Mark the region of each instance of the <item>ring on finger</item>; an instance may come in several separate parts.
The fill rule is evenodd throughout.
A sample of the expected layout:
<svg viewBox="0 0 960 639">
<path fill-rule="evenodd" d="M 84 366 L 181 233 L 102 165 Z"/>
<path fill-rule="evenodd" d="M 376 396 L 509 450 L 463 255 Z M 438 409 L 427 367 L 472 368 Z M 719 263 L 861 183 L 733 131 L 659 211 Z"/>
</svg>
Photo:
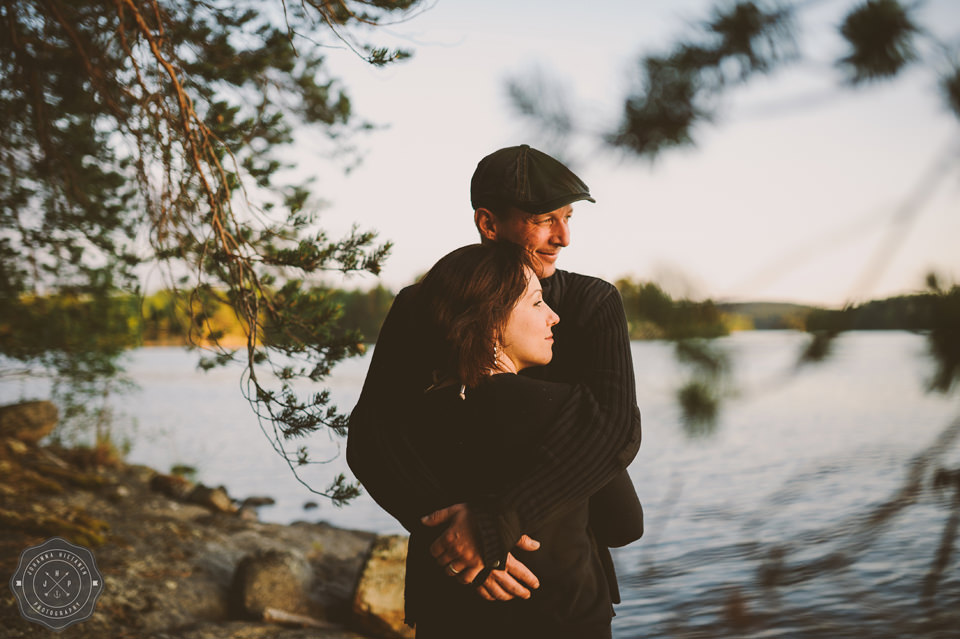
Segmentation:
<svg viewBox="0 0 960 639">
<path fill-rule="evenodd" d="M 460 572 L 462 571 L 455 569 L 452 562 L 447 564 L 446 569 L 448 573 L 452 576 L 456 576 Z"/>
</svg>

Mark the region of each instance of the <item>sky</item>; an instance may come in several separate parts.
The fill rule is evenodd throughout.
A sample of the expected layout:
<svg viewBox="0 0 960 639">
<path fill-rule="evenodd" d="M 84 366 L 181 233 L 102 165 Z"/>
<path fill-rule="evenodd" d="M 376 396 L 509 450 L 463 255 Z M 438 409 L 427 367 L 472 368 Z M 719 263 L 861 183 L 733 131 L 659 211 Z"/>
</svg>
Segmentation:
<svg viewBox="0 0 960 639">
<path fill-rule="evenodd" d="M 816 1 L 801 15 L 800 62 L 725 95 L 714 123 L 696 129 L 696 147 L 667 151 L 655 162 L 625 158 L 589 141 L 571 149 L 572 167 L 587 183 L 598 203 L 575 204 L 571 244 L 563 252 L 557 266 L 614 281 L 622 277 L 657 281 L 671 294 L 722 301 L 785 301 L 832 306 L 919 291 L 932 270 L 947 282 L 960 282 L 960 123 L 944 106 L 932 68 L 947 58 L 935 51 L 898 80 L 853 91 L 841 88 L 842 76 L 832 63 L 844 50 L 836 28 L 850 0 Z M 469 203 L 469 179 L 479 159 L 498 148 L 523 143 L 542 148 L 548 141 L 512 109 L 505 86 L 509 77 L 527 77 L 534 70 L 558 81 L 583 126 L 598 131 L 613 128 L 640 54 L 662 52 L 707 15 L 711 3 L 703 0 L 646 1 L 436 0 L 407 20 L 370 32 L 370 40 L 413 50 L 413 58 L 378 70 L 341 47 L 325 51 L 333 73 L 344 81 L 356 113 L 382 127 L 355 141 L 364 152 L 361 164 L 346 174 L 323 158 L 325 146 L 312 131 L 301 131 L 289 157 L 303 174 L 317 177 L 316 189 L 328 203 L 319 222 L 330 234 L 344 233 L 354 222 L 395 244 L 379 280 L 370 275 L 350 278 L 344 286 L 366 288 L 380 282 L 395 291 L 412 281 L 449 250 L 478 240 Z M 952 0 L 927 0 L 915 15 L 940 38 L 960 50 L 960 4 Z"/>
</svg>

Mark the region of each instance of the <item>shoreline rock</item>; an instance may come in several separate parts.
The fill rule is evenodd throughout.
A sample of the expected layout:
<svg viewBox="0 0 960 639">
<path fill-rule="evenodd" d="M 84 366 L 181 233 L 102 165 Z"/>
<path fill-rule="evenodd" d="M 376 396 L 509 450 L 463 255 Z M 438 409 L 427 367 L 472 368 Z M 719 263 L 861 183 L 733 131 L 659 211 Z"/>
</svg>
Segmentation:
<svg viewBox="0 0 960 639">
<path fill-rule="evenodd" d="M 92 618 L 69 627 L 69 636 L 81 639 L 110 636 L 204 639 L 234 637 L 294 639 L 304 637 L 333 639 L 412 636 L 402 622 L 402 573 L 406 543 L 369 532 L 339 529 L 326 523 L 297 522 L 287 525 L 259 522 L 252 507 L 242 508 L 221 488 L 209 488 L 141 466 L 120 463 L 88 467 L 72 451 L 40 447 L 30 440 L 0 436 L 0 569 L 7 577 L 15 572 L 21 551 L 56 535 L 92 549 L 105 586 Z M 9 588 L 0 601 L 0 624 L 6 637 L 34 637 L 40 627 L 23 619 Z M 387 558 L 371 551 L 384 546 L 394 550 Z"/>
<path fill-rule="evenodd" d="M 0 436 L 28 443 L 34 444 L 53 431 L 58 421 L 59 412 L 56 406 L 50 401 L 29 401 L 0 407 Z"/>
<path fill-rule="evenodd" d="M 404 623 L 404 606 L 403 593 L 408 537 L 399 535 L 379 536 L 373 543 L 353 598 L 353 613 L 360 627 L 378 635 L 397 635 L 409 638 L 414 637 L 413 629 Z"/>
</svg>

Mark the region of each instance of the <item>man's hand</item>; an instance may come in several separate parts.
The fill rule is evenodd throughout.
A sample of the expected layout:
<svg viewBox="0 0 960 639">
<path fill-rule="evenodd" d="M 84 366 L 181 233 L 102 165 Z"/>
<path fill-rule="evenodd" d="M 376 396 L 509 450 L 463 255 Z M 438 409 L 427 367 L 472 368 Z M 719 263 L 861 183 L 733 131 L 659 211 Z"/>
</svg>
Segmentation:
<svg viewBox="0 0 960 639">
<path fill-rule="evenodd" d="M 472 583 L 484 568 L 477 541 L 471 514 L 467 505 L 460 503 L 436 511 L 420 519 L 424 525 L 433 527 L 446 523 L 447 528 L 430 547 L 430 552 L 440 566 L 444 566 L 447 574 L 464 584 Z M 539 587 L 538 579 L 524 564 L 508 553 L 505 569 L 491 571 L 487 578 L 477 589 L 478 594 L 486 599 L 508 600 L 516 597 L 529 598 L 531 592 L 523 584 L 535 589 Z M 538 549 L 540 544 L 524 534 L 516 545 L 522 550 L 531 551 Z"/>
<path fill-rule="evenodd" d="M 446 523 L 448 528 L 430 546 L 430 552 L 440 566 L 444 566 L 449 574 L 456 577 L 463 583 L 469 583 L 466 577 L 472 574 L 473 579 L 482 570 L 483 565 L 478 546 L 472 516 L 466 504 L 460 503 L 436 511 L 422 518 L 422 523 L 427 526 L 436 526 Z"/>
</svg>

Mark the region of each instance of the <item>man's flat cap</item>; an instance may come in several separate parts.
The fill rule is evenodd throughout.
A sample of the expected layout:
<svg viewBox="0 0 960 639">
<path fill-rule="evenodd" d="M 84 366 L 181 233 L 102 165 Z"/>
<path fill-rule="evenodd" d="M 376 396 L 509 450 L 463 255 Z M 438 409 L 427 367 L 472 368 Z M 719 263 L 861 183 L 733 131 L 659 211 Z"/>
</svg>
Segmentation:
<svg viewBox="0 0 960 639">
<path fill-rule="evenodd" d="M 546 213 L 580 200 L 595 202 L 586 184 L 562 163 L 547 154 L 524 144 L 498 150 L 483 158 L 478 164 L 471 181 L 471 202 L 474 209 L 483 208 L 499 210 L 509 207 L 515 207 L 532 214 Z"/>
</svg>

